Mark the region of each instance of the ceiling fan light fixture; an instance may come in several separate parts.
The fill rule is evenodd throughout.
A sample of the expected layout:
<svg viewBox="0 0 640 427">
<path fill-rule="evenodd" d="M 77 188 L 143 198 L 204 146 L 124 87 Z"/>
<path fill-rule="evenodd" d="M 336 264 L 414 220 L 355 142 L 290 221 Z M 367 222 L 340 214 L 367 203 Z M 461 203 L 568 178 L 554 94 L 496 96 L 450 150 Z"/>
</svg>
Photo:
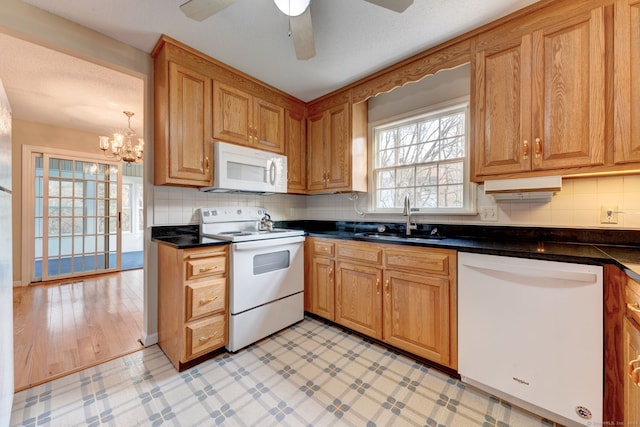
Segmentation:
<svg viewBox="0 0 640 427">
<path fill-rule="evenodd" d="M 280 11 L 286 15 L 294 17 L 303 14 L 309 6 L 311 0 L 274 0 L 274 2 Z"/>
</svg>

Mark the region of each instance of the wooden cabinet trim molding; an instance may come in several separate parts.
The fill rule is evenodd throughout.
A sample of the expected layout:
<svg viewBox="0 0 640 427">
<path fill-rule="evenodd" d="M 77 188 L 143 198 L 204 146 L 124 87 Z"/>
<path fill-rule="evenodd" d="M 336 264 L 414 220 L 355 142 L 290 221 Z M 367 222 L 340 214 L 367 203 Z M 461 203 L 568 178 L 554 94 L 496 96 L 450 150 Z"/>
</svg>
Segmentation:
<svg viewBox="0 0 640 427">
<path fill-rule="evenodd" d="M 160 37 L 152 51 L 151 55 L 154 59 L 161 51 L 165 50 L 178 61 L 182 58 L 188 63 L 197 66 L 199 72 L 209 75 L 212 79 L 221 81 L 225 83 L 236 87 L 240 87 L 253 95 L 288 109 L 299 109 L 300 104 L 304 104 L 302 101 L 276 88 L 213 58 L 168 36 L 163 34 Z"/>
</svg>

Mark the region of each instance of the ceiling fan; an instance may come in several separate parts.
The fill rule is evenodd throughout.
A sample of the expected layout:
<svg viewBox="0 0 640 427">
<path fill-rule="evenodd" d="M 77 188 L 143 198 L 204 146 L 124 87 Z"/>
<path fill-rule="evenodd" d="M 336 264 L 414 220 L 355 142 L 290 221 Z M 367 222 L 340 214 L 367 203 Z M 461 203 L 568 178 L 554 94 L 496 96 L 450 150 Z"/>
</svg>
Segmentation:
<svg viewBox="0 0 640 427">
<path fill-rule="evenodd" d="M 295 50 L 297 59 L 302 60 L 310 59 L 315 56 L 315 47 L 310 10 L 310 0 L 274 0 L 277 7 L 290 18 L 290 34 L 293 40 Z M 188 17 L 198 21 L 206 19 L 232 4 L 238 0 L 190 0 L 180 6 L 183 13 Z M 368 2 L 396 12 L 400 13 L 407 9 L 413 2 L 413 0 L 363 0 Z"/>
</svg>

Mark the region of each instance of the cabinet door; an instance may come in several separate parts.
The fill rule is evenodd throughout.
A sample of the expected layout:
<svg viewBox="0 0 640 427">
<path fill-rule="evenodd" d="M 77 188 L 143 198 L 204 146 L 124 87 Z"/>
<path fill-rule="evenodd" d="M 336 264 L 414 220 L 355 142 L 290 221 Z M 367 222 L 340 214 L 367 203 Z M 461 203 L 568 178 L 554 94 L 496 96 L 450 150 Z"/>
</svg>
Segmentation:
<svg viewBox="0 0 640 427">
<path fill-rule="evenodd" d="M 604 164 L 605 118 L 605 41 L 604 8 L 600 7 L 580 16 L 566 19 L 560 24 L 534 32 L 532 45 L 533 61 L 533 88 L 532 161 L 534 170 L 568 168 Z"/>
<path fill-rule="evenodd" d="M 325 158 L 328 163 L 326 163 L 327 176 L 326 179 L 326 187 L 333 190 L 337 190 L 341 189 L 348 190 L 350 187 L 351 165 L 351 126 L 350 103 L 345 103 L 329 110 L 326 116 L 325 129 L 325 137 L 324 146 L 327 151 Z"/>
<path fill-rule="evenodd" d="M 443 365 L 450 365 L 449 278 L 414 274 L 385 269 L 384 286 L 384 304 L 383 308 L 384 318 L 384 341 L 395 346 Z"/>
<path fill-rule="evenodd" d="M 231 86 L 215 81 L 213 91 L 214 104 L 213 121 L 213 135 L 215 139 L 246 145 L 251 145 L 251 138 L 253 135 L 253 130 L 251 125 L 252 119 L 252 97 L 248 94 Z"/>
<path fill-rule="evenodd" d="M 266 101 L 258 98 L 254 98 L 253 109 L 254 118 L 253 119 L 253 145 L 257 148 L 283 154 L 285 150 L 285 115 L 284 108 Z"/>
<path fill-rule="evenodd" d="M 327 319 L 334 320 L 334 297 L 335 293 L 334 272 L 334 260 L 323 257 L 315 257 L 311 259 L 310 288 L 310 296 L 311 312 Z"/>
<path fill-rule="evenodd" d="M 308 136 L 307 155 L 307 190 L 312 191 L 320 191 L 326 189 L 326 178 L 324 137 L 325 131 L 323 114 L 318 114 L 309 117 L 307 121 Z"/>
<path fill-rule="evenodd" d="M 531 76 L 531 36 L 528 35 L 509 43 L 481 51 L 476 54 L 474 102 L 476 119 L 475 138 L 475 176 L 482 176 L 522 172 L 530 170 Z"/>
<path fill-rule="evenodd" d="M 381 292 L 382 270 L 375 267 L 339 262 L 336 278 L 336 299 L 335 322 L 372 337 L 382 340 L 382 321 L 381 317 L 382 307 L 382 297 Z"/>
<path fill-rule="evenodd" d="M 168 147 L 163 148 L 168 151 L 168 178 L 166 183 L 201 186 L 212 185 L 212 176 L 209 166 L 211 154 L 211 124 L 209 116 L 211 111 L 211 79 L 176 63 L 169 62 L 169 128 Z M 156 164 L 156 168 L 163 165 Z"/>
<path fill-rule="evenodd" d="M 631 162 L 640 162 L 640 0 L 617 0 L 615 7 L 615 50 L 615 84 L 615 136 L 614 161 L 619 164 Z"/>
<path fill-rule="evenodd" d="M 633 381 L 631 376 L 628 372 L 628 366 L 625 366 L 624 395 L 624 424 L 629 426 L 640 424 L 640 387 L 638 383 Z M 623 325 L 624 343 L 624 363 L 628 364 L 632 361 L 640 358 L 640 332 L 631 320 L 625 317 Z M 640 362 L 631 364 L 632 369 L 640 367 Z"/>
<path fill-rule="evenodd" d="M 288 167 L 288 193 L 304 193 L 306 189 L 306 126 L 304 114 L 291 111 L 287 111 L 285 117 L 286 150 Z"/>
</svg>

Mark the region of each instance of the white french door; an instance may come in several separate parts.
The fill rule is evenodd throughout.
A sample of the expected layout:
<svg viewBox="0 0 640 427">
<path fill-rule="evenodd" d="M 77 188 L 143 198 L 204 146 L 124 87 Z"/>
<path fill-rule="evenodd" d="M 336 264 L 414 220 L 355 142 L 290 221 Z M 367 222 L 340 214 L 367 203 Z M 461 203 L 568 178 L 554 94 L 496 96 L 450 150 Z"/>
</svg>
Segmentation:
<svg viewBox="0 0 640 427">
<path fill-rule="evenodd" d="M 33 247 L 32 282 L 79 276 L 120 270 L 121 260 L 120 214 L 121 210 L 121 165 L 117 163 L 99 162 L 88 159 L 45 153 L 32 153 L 33 193 L 34 200 L 32 214 L 34 228 Z"/>
</svg>

